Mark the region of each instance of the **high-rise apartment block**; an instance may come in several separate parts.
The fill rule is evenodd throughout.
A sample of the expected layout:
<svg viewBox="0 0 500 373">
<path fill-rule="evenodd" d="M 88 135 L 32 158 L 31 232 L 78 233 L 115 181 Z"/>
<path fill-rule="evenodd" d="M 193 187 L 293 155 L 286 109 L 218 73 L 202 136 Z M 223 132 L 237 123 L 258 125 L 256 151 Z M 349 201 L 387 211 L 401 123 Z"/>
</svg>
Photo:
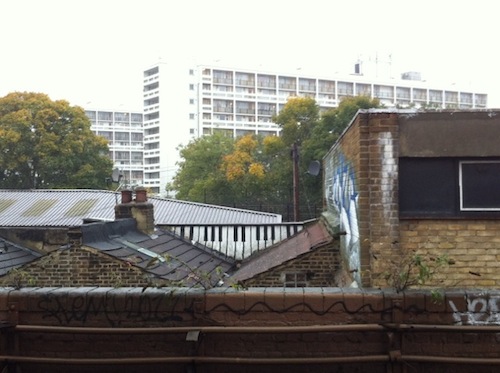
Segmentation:
<svg viewBox="0 0 500 373">
<path fill-rule="evenodd" d="M 139 112 L 85 109 L 85 113 L 91 122 L 91 128 L 95 134 L 105 137 L 108 140 L 109 146 L 110 157 L 113 161 L 115 167 L 119 170 L 122 177 L 121 181 L 124 186 L 129 187 L 142 186 L 144 182 L 143 179 L 143 114 Z"/>
<path fill-rule="evenodd" d="M 278 135 L 281 129 L 272 122 L 272 116 L 278 113 L 290 96 L 313 97 L 322 109 L 335 108 L 344 97 L 362 95 L 378 99 L 387 107 L 423 107 L 467 109 L 487 107 L 487 94 L 465 90 L 433 86 L 420 79 L 420 74 L 413 72 L 402 74 L 400 79 L 381 79 L 377 77 L 364 76 L 360 65 L 356 65 L 354 74 L 342 77 L 302 75 L 297 71 L 293 74 L 220 67 L 215 65 L 206 65 L 160 62 L 145 70 L 143 86 L 144 108 L 144 186 L 149 188 L 155 193 L 164 194 L 166 185 L 175 174 L 179 158 L 178 145 L 186 145 L 191 139 L 221 131 L 236 137 L 250 133 L 266 135 Z"/>
</svg>

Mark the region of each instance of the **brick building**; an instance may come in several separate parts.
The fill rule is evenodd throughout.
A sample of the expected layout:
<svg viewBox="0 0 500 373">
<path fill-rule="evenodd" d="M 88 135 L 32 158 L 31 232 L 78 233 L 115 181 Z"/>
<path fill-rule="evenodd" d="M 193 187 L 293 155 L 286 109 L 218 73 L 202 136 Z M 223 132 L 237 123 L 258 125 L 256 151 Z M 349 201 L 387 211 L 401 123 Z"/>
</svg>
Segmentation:
<svg viewBox="0 0 500 373">
<path fill-rule="evenodd" d="M 84 286 L 139 287 L 144 288 L 150 286 L 197 286 L 208 288 L 215 286 L 227 272 L 234 267 L 235 261 L 205 246 L 192 243 L 168 231 L 156 229 L 154 225 L 154 205 L 147 200 L 145 191 L 136 193 L 137 198 L 132 199 L 132 191 L 123 191 L 122 202 L 115 206 L 116 220 L 107 222 L 100 221 L 84 224 L 70 228 L 67 233 L 66 244 L 49 252 L 42 253 L 2 239 L 0 243 L 4 248 L 0 255 L 0 285 L 18 287 L 80 287 Z"/>
<path fill-rule="evenodd" d="M 345 276 L 349 275 L 363 287 L 386 287 L 391 274 L 410 255 L 418 255 L 431 261 L 445 254 L 450 258 L 451 265 L 437 273 L 429 284 L 445 287 L 498 287 L 500 283 L 500 150 L 498 143 L 500 132 L 500 112 L 491 110 L 456 111 L 450 110 L 427 112 L 408 110 L 372 109 L 359 111 L 348 127 L 324 159 L 325 198 L 327 209 L 325 213 L 331 227 L 346 234 L 341 237 L 341 253 Z"/>
<path fill-rule="evenodd" d="M 308 223 L 301 232 L 243 261 L 240 266 L 230 277 L 227 282 L 240 284 L 244 287 L 318 287 L 341 286 L 339 278 L 334 278 L 340 268 L 339 244 L 338 237 L 333 237 L 328 231 L 322 220 Z"/>
</svg>

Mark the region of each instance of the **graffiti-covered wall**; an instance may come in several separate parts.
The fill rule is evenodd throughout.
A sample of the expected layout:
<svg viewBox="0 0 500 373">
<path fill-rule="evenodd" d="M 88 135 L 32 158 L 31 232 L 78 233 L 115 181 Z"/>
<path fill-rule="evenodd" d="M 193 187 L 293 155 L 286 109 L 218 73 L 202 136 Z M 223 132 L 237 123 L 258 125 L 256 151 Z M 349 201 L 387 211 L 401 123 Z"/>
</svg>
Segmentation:
<svg viewBox="0 0 500 373">
<path fill-rule="evenodd" d="M 236 371 L 242 373 L 362 372 L 367 373 L 412 372 L 497 373 L 500 365 L 498 335 L 500 312 L 498 291 L 444 291 L 439 294 L 423 291 L 397 293 L 393 291 L 327 288 L 285 289 L 256 288 L 245 290 L 222 288 L 209 290 L 180 288 L 78 288 L 0 289 L 0 321 L 2 325 L 0 367 L 3 372 L 75 372 L 130 373 L 191 372 L 204 373 Z"/>
<path fill-rule="evenodd" d="M 360 228 L 360 199 L 363 192 L 360 188 L 360 179 L 362 175 L 360 171 L 360 156 L 361 150 L 359 146 L 360 141 L 359 122 L 355 120 L 337 143 L 331 149 L 324 159 L 324 194 L 328 215 L 332 218 L 330 224 L 336 225 L 336 229 L 341 233 L 340 250 L 345 273 L 354 281 L 353 285 L 361 285 L 361 248 L 360 239 L 361 235 Z"/>
<path fill-rule="evenodd" d="M 344 235 L 341 241 L 341 252 L 345 269 L 358 284 L 364 286 L 381 285 L 377 282 L 382 276 L 385 260 L 378 260 L 378 258 L 390 259 L 395 252 L 394 243 L 399 241 L 398 218 L 397 174 L 398 152 L 398 117 L 396 113 L 367 110 L 358 112 L 350 125 L 324 158 L 325 201 L 330 219 Z"/>
<path fill-rule="evenodd" d="M 338 223 L 338 230 L 346 234 L 341 236 L 341 254 L 347 271 L 354 274 L 353 279 L 360 283 L 359 271 L 360 267 L 360 255 L 358 213 L 358 183 L 356 177 L 356 171 L 352 161 L 347 158 L 340 149 L 334 149 L 325 159 L 325 196 L 328 212 L 335 218 Z"/>
</svg>

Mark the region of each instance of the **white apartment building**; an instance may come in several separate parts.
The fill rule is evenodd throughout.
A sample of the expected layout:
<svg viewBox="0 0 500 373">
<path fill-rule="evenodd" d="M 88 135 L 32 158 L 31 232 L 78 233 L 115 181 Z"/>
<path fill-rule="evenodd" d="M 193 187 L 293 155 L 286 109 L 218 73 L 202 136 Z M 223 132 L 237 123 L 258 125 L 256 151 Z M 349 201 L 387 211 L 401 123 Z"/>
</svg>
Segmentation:
<svg viewBox="0 0 500 373">
<path fill-rule="evenodd" d="M 405 73 L 398 79 L 371 78 L 363 75 L 362 65 L 357 63 L 354 74 L 345 76 L 315 76 L 296 73 L 280 73 L 222 67 L 214 65 L 203 65 L 174 62 L 160 62 L 144 70 L 144 186 L 161 195 L 165 194 L 165 188 L 175 175 L 179 154 L 177 148 L 179 144 L 185 145 L 192 139 L 219 131 L 223 131 L 235 137 L 249 133 L 268 135 L 277 135 L 281 129 L 270 120 L 286 103 L 290 96 L 313 97 L 322 109 L 335 108 L 344 97 L 362 95 L 377 98 L 387 107 L 429 106 L 439 108 L 456 108 L 460 109 L 487 108 L 487 94 L 459 89 L 455 86 L 445 87 L 435 86 L 420 79 L 420 74 L 413 72 Z"/>
<path fill-rule="evenodd" d="M 108 140 L 110 156 L 114 163 L 114 167 L 117 168 L 122 176 L 121 182 L 122 186 L 131 188 L 143 185 L 143 116 L 142 112 L 85 109 L 85 113 L 91 122 L 91 128 L 94 133 L 104 137 Z"/>
</svg>

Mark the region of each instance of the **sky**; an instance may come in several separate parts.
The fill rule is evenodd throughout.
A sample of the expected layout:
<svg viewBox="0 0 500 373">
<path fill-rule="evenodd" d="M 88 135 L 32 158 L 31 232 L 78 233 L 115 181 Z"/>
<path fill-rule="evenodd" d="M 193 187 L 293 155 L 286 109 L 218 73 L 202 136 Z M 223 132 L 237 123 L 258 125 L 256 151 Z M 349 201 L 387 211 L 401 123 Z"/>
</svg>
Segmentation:
<svg viewBox="0 0 500 373">
<path fill-rule="evenodd" d="M 142 109 L 142 72 L 161 59 L 165 61 L 179 57 L 193 59 L 202 64 L 220 63 L 229 67 L 252 68 L 273 71 L 298 69 L 320 75 L 354 72 L 354 64 L 359 57 L 375 56 L 387 60 L 391 55 L 391 71 L 397 76 L 404 71 L 418 71 L 426 81 L 438 84 L 454 84 L 461 89 L 473 90 L 488 94 L 488 107 L 500 109 L 500 61 L 497 13 L 499 8 L 494 0 L 461 1 L 433 0 L 408 1 L 404 0 L 317 0 L 299 1 L 265 0 L 0 0 L 0 98 L 13 91 L 45 92 L 52 100 L 65 99 L 72 104 L 88 108 L 138 110 Z"/>
</svg>

